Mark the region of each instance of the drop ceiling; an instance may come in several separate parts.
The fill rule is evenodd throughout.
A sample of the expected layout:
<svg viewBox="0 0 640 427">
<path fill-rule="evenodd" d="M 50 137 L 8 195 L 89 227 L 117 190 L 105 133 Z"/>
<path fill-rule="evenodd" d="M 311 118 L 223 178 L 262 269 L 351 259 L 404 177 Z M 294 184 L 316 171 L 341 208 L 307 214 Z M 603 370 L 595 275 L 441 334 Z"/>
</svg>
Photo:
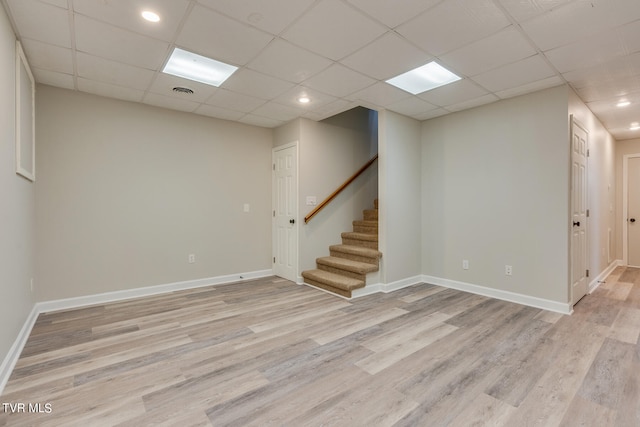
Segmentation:
<svg viewBox="0 0 640 427">
<path fill-rule="evenodd" d="M 375 109 L 386 109 L 423 120 L 566 83 L 570 85 L 616 139 L 640 138 L 640 132 L 629 130 L 631 122 L 640 121 L 640 0 L 177 0 L 2 0 L 38 83 L 266 127 L 276 127 L 298 117 L 320 120 L 359 105 Z M 160 72 L 175 46 L 239 67 L 238 71 L 218 88 L 178 78 Z M 430 61 L 435 60 L 463 78 L 459 81 L 415 96 L 389 85 L 384 81 Z M 160 23 L 146 22 L 140 15 L 145 8 L 160 14 Z M 175 86 L 192 88 L 193 94 L 178 93 L 172 90 Z M 622 98 L 632 102 L 627 108 L 615 107 Z M 301 94 L 311 98 L 307 105 L 297 102 Z"/>
</svg>

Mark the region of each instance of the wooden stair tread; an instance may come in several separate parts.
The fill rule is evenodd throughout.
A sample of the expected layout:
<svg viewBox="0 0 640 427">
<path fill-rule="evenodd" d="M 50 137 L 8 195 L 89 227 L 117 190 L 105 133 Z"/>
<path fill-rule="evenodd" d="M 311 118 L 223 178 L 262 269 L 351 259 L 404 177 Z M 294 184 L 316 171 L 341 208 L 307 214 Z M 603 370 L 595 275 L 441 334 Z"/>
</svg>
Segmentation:
<svg viewBox="0 0 640 427">
<path fill-rule="evenodd" d="M 334 245 L 330 246 L 330 250 L 343 253 L 363 256 L 371 258 L 382 258 L 382 253 L 375 249 L 367 248 L 359 246 L 340 244 L 342 245 Z"/>
<path fill-rule="evenodd" d="M 303 278 L 327 284 L 332 287 L 348 291 L 364 287 L 365 283 L 364 281 L 317 269 L 302 272 Z"/>
<path fill-rule="evenodd" d="M 337 257 L 329 256 L 327 257 L 318 258 L 316 261 L 318 265 L 324 265 L 339 269 L 348 271 L 360 274 L 366 274 L 370 272 L 378 271 L 378 266 L 373 264 Z"/>
</svg>

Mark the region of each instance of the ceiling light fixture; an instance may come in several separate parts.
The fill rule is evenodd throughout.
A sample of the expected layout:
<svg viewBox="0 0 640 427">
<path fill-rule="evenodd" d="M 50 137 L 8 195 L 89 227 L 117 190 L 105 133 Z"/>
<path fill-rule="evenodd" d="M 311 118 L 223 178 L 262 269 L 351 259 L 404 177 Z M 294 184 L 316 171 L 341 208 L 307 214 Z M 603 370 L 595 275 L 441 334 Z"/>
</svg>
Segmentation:
<svg viewBox="0 0 640 427">
<path fill-rule="evenodd" d="M 636 130 L 640 130 L 640 123 L 638 122 L 632 122 L 629 129 L 634 131 Z"/>
<path fill-rule="evenodd" d="M 624 100 L 617 103 L 616 106 L 620 108 L 625 107 L 630 105 L 632 103 L 629 101 Z"/>
<path fill-rule="evenodd" d="M 443 67 L 434 61 L 385 81 L 388 83 L 415 95 L 460 80 L 460 77 Z"/>
<path fill-rule="evenodd" d="M 206 57 L 177 48 L 175 48 L 163 70 L 164 73 L 218 87 L 232 75 L 238 68 L 234 66 Z"/>
<path fill-rule="evenodd" d="M 302 96 L 298 98 L 298 102 L 304 104 L 306 104 L 310 102 L 310 98 L 306 96 Z"/>
<path fill-rule="evenodd" d="M 142 17 L 146 20 L 150 22 L 158 22 L 160 21 L 160 17 L 157 13 L 150 11 L 146 10 L 141 13 Z"/>
</svg>

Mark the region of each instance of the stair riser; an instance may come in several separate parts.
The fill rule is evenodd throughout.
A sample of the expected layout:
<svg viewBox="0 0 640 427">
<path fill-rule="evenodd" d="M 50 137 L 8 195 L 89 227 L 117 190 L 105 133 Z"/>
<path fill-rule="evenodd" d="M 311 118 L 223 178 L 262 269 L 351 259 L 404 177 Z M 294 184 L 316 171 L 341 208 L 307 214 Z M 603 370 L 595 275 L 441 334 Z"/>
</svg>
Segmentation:
<svg viewBox="0 0 640 427">
<path fill-rule="evenodd" d="M 351 298 L 351 291 L 347 291 L 337 288 L 331 286 L 311 279 L 305 279 L 305 283 L 315 286 L 319 288 L 324 289 L 333 293 L 344 296 L 344 297 Z"/>
<path fill-rule="evenodd" d="M 317 264 L 317 269 L 329 272 L 356 279 L 366 281 L 366 274 L 361 274 L 341 269 L 321 264 Z"/>
<path fill-rule="evenodd" d="M 347 259 L 360 262 L 364 262 L 370 264 L 372 264 L 379 267 L 379 258 L 366 257 L 332 250 L 330 250 L 330 255 L 335 257 Z"/>
<path fill-rule="evenodd" d="M 371 234 L 378 234 L 378 228 L 377 226 L 373 227 L 372 226 L 354 225 L 353 227 L 353 231 L 356 232 Z"/>
<path fill-rule="evenodd" d="M 378 220 L 378 211 L 377 209 L 373 209 L 371 210 L 364 210 L 363 213 L 364 220 Z"/>
<path fill-rule="evenodd" d="M 378 242 L 376 241 L 370 241 L 354 239 L 346 238 L 342 238 L 342 241 L 344 245 L 350 245 L 363 247 L 373 249 L 378 249 Z"/>
</svg>

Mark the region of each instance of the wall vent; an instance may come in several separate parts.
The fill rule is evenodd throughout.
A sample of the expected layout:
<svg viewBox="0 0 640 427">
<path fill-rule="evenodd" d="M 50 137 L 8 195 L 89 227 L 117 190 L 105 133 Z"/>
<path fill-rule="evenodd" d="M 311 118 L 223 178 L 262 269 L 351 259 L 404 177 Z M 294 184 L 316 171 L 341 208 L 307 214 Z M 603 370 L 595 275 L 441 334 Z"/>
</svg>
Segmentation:
<svg viewBox="0 0 640 427">
<path fill-rule="evenodd" d="M 174 92 L 186 94 L 193 94 L 194 92 L 193 90 L 185 87 L 174 87 L 173 90 Z"/>
</svg>

